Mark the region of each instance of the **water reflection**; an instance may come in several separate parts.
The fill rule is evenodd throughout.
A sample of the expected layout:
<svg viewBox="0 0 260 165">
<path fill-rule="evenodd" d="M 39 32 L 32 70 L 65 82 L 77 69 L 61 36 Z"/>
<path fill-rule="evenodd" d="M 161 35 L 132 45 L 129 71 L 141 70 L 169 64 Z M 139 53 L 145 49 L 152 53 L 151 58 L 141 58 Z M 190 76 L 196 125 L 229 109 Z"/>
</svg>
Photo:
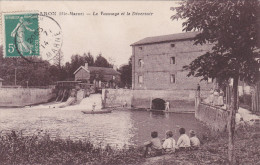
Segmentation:
<svg viewBox="0 0 260 165">
<path fill-rule="evenodd" d="M 172 130 L 174 133 L 174 138 L 178 139 L 178 131 L 179 127 L 184 127 L 186 130 L 193 129 L 198 132 L 203 131 L 203 127 L 195 119 L 193 114 L 156 113 L 143 111 L 127 111 L 129 110 L 114 111 L 110 114 L 97 114 L 95 115 L 91 114 L 85 115 L 79 110 L 46 109 L 37 110 L 29 109 L 31 110 L 21 109 L 0 109 L 0 131 L 15 130 L 23 130 L 24 134 L 29 135 L 37 133 L 40 129 L 46 131 L 54 137 L 58 136 L 62 138 L 81 139 L 85 139 L 87 138 L 96 143 L 109 144 L 120 147 L 124 145 L 139 145 L 148 139 L 150 139 L 150 132 L 155 130 L 158 131 L 160 138 L 164 138 L 164 135 L 167 130 Z"/>
</svg>

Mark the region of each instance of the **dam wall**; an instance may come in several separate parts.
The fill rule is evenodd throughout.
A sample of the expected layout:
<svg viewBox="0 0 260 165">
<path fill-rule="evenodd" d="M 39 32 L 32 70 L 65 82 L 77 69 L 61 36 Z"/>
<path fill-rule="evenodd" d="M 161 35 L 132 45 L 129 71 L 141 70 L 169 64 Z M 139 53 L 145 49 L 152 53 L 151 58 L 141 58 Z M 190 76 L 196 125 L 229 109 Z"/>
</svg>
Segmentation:
<svg viewBox="0 0 260 165">
<path fill-rule="evenodd" d="M 54 98 L 55 98 L 56 95 L 54 94 L 53 89 L 48 89 L 30 88 L 0 88 L 0 106 L 3 107 L 19 107 L 36 104 L 43 103 L 45 103 L 49 101 Z"/>
</svg>

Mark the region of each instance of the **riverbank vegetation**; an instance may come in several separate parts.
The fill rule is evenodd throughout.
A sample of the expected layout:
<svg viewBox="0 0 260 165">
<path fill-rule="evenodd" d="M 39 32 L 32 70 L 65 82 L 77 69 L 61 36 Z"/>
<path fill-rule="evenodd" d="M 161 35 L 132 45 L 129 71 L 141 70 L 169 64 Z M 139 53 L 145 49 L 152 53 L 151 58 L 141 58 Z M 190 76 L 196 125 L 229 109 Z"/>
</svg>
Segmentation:
<svg viewBox="0 0 260 165">
<path fill-rule="evenodd" d="M 200 149 L 196 151 L 185 151 L 167 155 L 145 159 L 142 156 L 142 152 L 141 148 L 130 148 L 116 149 L 109 146 L 103 147 L 100 145 L 95 145 L 87 140 L 82 141 L 80 140 L 75 141 L 68 139 L 65 140 L 60 138 L 52 139 L 49 134 L 39 134 L 31 136 L 23 136 L 21 133 L 13 132 L 4 135 L 0 135 L 0 162 L 7 165 L 12 164 L 71 164 L 75 165 L 80 164 L 101 165 L 128 164 L 147 164 L 155 165 L 160 164 L 164 165 L 173 164 L 228 164 L 227 149 L 228 151 L 228 136 L 226 132 L 223 133 L 211 132 L 207 130 L 202 134 L 198 135 L 202 143 L 202 145 Z M 237 164 L 260 164 L 260 131 L 259 126 L 240 126 L 235 133 L 235 141 L 236 145 L 235 152 Z"/>
<path fill-rule="evenodd" d="M 12 133 L 6 134 L 0 136 L 0 161 L 2 165 L 19 164 L 66 164 L 70 165 L 85 164 L 97 165 L 106 164 L 136 164 L 143 160 L 138 154 L 138 149 L 134 148 L 120 149 L 114 149 L 109 146 L 105 147 L 97 146 L 87 140 L 81 141 L 82 140 L 74 141 L 68 139 L 64 140 L 59 138 L 54 139 L 50 138 L 50 134 L 45 134 L 43 135 L 39 134 L 31 136 L 23 136 L 21 132 L 19 133 L 12 131 Z"/>
</svg>

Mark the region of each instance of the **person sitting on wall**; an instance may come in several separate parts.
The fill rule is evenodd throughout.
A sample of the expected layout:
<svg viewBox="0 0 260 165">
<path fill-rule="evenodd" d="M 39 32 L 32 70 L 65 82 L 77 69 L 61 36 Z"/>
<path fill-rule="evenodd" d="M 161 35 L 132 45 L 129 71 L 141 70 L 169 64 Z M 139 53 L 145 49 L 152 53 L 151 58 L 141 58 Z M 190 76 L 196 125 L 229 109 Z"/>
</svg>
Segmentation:
<svg viewBox="0 0 260 165">
<path fill-rule="evenodd" d="M 218 105 L 218 101 L 219 93 L 217 89 L 215 89 L 213 95 L 213 105 Z"/>
<path fill-rule="evenodd" d="M 158 137 L 158 132 L 154 131 L 150 133 L 152 134 L 151 135 L 152 139 L 149 141 L 144 143 L 144 152 L 143 157 L 146 157 L 147 155 L 152 156 L 158 156 L 162 155 L 162 145 L 160 139 Z"/>
<path fill-rule="evenodd" d="M 170 153 L 168 154 L 173 153 L 175 152 L 176 144 L 176 143 L 173 137 L 173 132 L 171 131 L 167 131 L 166 133 L 166 137 L 165 141 L 164 141 L 162 146 L 164 150 L 165 153 Z"/>
<path fill-rule="evenodd" d="M 190 144 L 190 138 L 185 134 L 185 130 L 184 128 L 180 128 L 179 130 L 180 136 L 177 142 L 176 150 L 179 151 L 187 150 L 189 149 L 191 145 Z"/>
<path fill-rule="evenodd" d="M 200 142 L 196 135 L 194 130 L 190 130 L 189 132 L 190 136 L 190 141 L 191 149 L 196 150 L 200 147 Z"/>
<path fill-rule="evenodd" d="M 211 88 L 209 92 L 209 96 L 203 101 L 208 104 L 212 104 L 213 102 L 214 95 L 213 94 L 214 92 L 212 88 Z"/>
<path fill-rule="evenodd" d="M 224 106 L 224 93 L 221 89 L 220 91 L 219 95 L 218 100 L 217 103 L 218 101 L 218 106 Z"/>
</svg>

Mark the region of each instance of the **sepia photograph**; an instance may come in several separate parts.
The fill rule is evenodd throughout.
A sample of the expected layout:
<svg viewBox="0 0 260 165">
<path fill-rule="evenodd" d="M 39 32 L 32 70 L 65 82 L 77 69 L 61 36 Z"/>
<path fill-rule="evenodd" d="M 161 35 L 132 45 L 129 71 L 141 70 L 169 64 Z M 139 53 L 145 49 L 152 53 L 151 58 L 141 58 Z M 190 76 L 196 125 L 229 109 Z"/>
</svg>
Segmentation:
<svg viewBox="0 0 260 165">
<path fill-rule="evenodd" d="M 63 0 L 0 0 L 0 165 L 153 165 L 260 165 L 260 0 L 129 0 L 83 1 Z"/>
</svg>

